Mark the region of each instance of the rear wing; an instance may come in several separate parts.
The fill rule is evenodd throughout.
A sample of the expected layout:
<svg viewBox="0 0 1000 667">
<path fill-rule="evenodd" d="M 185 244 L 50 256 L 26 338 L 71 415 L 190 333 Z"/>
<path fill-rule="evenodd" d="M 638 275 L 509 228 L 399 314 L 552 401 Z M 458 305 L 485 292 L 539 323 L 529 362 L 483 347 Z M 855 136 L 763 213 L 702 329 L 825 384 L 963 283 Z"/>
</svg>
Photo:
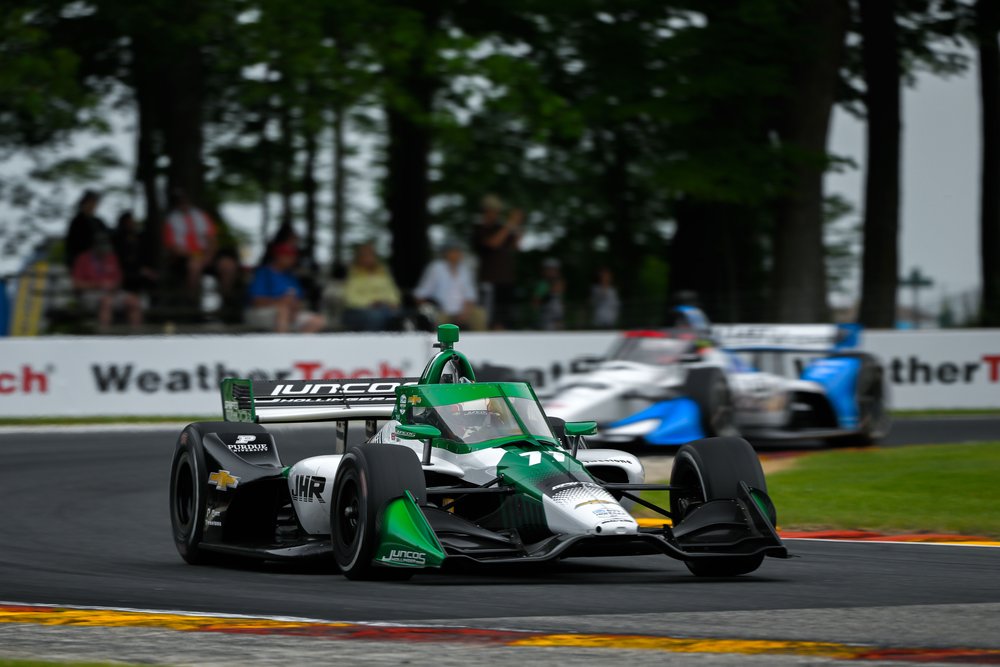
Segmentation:
<svg viewBox="0 0 1000 667">
<path fill-rule="evenodd" d="M 388 418 L 392 415 L 396 401 L 396 389 L 401 386 L 417 384 L 418 378 L 356 378 L 332 381 L 292 380 L 264 381 L 247 379 L 225 378 L 221 384 L 223 414 L 225 421 L 269 423 Z"/>
<path fill-rule="evenodd" d="M 861 324 L 808 324 L 804 325 L 762 324 L 712 325 L 712 335 L 720 347 L 734 351 L 756 351 L 806 353 L 845 351 L 859 347 L 862 330 Z"/>
</svg>

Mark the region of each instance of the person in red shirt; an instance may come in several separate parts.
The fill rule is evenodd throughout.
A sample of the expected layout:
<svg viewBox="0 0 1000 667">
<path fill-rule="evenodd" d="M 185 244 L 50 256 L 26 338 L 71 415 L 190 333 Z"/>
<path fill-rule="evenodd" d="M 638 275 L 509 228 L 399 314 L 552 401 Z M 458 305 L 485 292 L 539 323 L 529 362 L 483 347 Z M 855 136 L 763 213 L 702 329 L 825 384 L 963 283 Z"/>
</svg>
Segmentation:
<svg viewBox="0 0 1000 667">
<path fill-rule="evenodd" d="M 122 291 L 122 272 L 109 238 L 103 235 L 96 237 L 92 248 L 78 255 L 74 261 L 71 275 L 73 284 L 86 308 L 97 311 L 99 327 L 103 329 L 110 327 L 115 310 L 124 308 L 129 324 L 134 328 L 142 324 L 142 304 L 137 294 Z"/>
</svg>

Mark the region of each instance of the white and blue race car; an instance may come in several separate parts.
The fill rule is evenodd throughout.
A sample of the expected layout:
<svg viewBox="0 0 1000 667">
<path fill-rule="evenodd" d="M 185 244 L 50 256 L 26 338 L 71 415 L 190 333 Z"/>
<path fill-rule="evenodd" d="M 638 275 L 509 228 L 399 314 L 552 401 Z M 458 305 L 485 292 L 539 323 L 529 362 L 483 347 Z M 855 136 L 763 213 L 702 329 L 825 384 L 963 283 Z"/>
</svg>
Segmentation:
<svg viewBox="0 0 1000 667">
<path fill-rule="evenodd" d="M 835 445 L 870 445 L 886 434 L 891 424 L 883 368 L 875 356 L 855 350 L 861 333 L 858 325 L 736 325 L 712 326 L 697 308 L 678 308 L 678 326 L 670 329 L 625 331 L 604 358 L 592 361 L 589 370 L 563 377 L 542 400 L 547 414 L 569 421 L 586 416 L 599 422 L 598 439 L 609 442 L 676 446 L 703 437 L 737 435 L 759 440 L 822 440 Z"/>
</svg>

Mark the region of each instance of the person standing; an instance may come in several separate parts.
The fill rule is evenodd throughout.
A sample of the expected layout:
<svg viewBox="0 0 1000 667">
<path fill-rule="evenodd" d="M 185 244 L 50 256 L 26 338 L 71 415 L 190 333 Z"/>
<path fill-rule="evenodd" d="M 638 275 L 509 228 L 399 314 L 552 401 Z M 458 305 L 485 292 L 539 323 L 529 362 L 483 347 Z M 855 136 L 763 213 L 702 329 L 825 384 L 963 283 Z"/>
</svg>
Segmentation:
<svg viewBox="0 0 1000 667">
<path fill-rule="evenodd" d="M 611 329 L 617 325 L 620 311 L 620 300 L 611 270 L 607 267 L 602 267 L 597 271 L 596 280 L 591 289 L 592 326 L 601 329 Z"/>
<path fill-rule="evenodd" d="M 143 251 L 139 228 L 132 211 L 125 211 L 120 214 L 112 239 L 115 252 L 123 277 L 122 288 L 127 292 L 138 295 L 149 291 L 155 286 L 157 275 L 146 260 Z"/>
<path fill-rule="evenodd" d="M 164 243 L 170 258 L 172 274 L 182 276 L 188 295 L 194 299 L 200 298 L 202 274 L 210 274 L 217 278 L 220 292 L 224 298 L 231 294 L 237 278 L 238 264 L 231 256 L 218 253 L 218 230 L 215 222 L 207 213 L 194 205 L 182 190 L 176 188 L 171 194 L 171 207 L 164 225 Z"/>
<path fill-rule="evenodd" d="M 558 259 L 550 257 L 545 259 L 542 266 L 542 279 L 537 283 L 533 296 L 533 305 L 535 309 L 538 326 L 543 330 L 561 330 L 564 325 L 564 306 L 563 297 L 565 290 L 565 282 L 562 276 L 560 263 Z"/>
<path fill-rule="evenodd" d="M 518 249 L 523 230 L 524 212 L 515 208 L 510 211 L 505 222 L 501 220 L 503 201 L 495 195 L 489 194 L 482 198 L 482 214 L 474 234 L 474 248 L 479 260 L 479 277 L 483 304 L 487 313 L 490 329 L 509 329 L 515 327 L 516 285 L 516 266 Z"/>
<path fill-rule="evenodd" d="M 83 253 L 92 249 L 97 238 L 103 236 L 107 236 L 109 231 L 103 220 L 96 216 L 96 211 L 100 201 L 100 196 L 96 191 L 87 189 L 83 194 L 77 204 L 76 212 L 69 225 L 65 240 L 65 264 L 72 271 L 77 258 Z"/>
</svg>

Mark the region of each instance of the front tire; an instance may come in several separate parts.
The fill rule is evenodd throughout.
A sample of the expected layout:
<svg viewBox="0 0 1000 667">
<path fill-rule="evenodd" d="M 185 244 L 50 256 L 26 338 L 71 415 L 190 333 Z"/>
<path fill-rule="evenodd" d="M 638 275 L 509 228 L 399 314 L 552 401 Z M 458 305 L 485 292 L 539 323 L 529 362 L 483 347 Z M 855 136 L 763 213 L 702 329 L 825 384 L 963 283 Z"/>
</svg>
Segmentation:
<svg viewBox="0 0 1000 667">
<path fill-rule="evenodd" d="M 339 464 L 334 483 L 331 507 L 331 536 L 336 563 L 347 578 L 354 580 L 409 579 L 414 573 L 414 569 L 376 566 L 372 562 L 378 547 L 381 512 L 388 502 L 401 496 L 407 489 L 419 503 L 426 498 L 426 484 L 420 462 L 413 450 L 399 445 L 369 444 L 351 448 Z"/>
<path fill-rule="evenodd" d="M 746 440 L 736 437 L 721 437 L 699 440 L 681 447 L 674 461 L 670 482 L 671 486 L 684 487 L 685 491 L 671 492 L 670 507 L 675 522 L 679 522 L 697 506 L 713 500 L 738 498 L 740 482 L 766 493 L 766 480 L 759 460 L 755 452 Z M 757 570 L 763 561 L 764 554 L 750 556 L 722 556 L 685 561 L 686 566 L 696 576 L 725 577 L 746 574 Z M 776 516 L 770 516 L 772 523 L 776 522 Z"/>
<path fill-rule="evenodd" d="M 724 373 L 718 368 L 691 369 L 685 384 L 685 392 L 698 406 L 701 417 L 701 425 L 706 437 L 734 437 L 740 435 L 735 423 L 735 413 L 731 391 Z"/>
<path fill-rule="evenodd" d="M 888 403 L 883 368 L 868 355 L 863 355 L 861 368 L 857 379 L 856 398 L 859 416 L 859 429 L 857 433 L 832 439 L 830 444 L 835 447 L 862 447 L 874 445 L 888 434 L 891 427 L 892 419 Z"/>
</svg>

